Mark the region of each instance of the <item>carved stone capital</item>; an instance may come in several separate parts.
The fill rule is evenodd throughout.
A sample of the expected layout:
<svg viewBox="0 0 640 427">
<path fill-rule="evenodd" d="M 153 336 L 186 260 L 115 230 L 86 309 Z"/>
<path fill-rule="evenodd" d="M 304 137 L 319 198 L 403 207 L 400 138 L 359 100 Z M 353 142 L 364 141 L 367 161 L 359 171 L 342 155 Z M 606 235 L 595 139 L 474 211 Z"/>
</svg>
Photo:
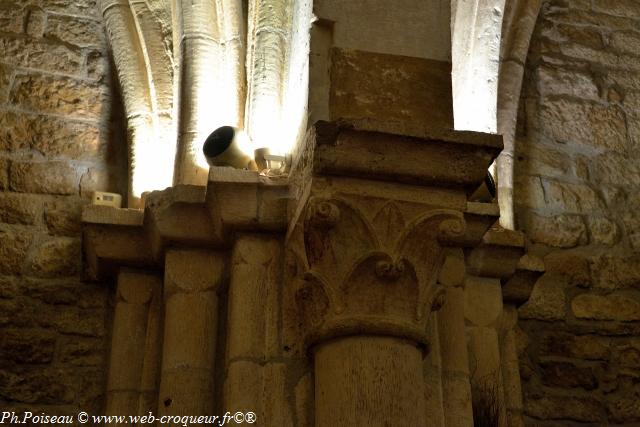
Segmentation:
<svg viewBox="0 0 640 427">
<path fill-rule="evenodd" d="M 310 198 L 289 237 L 289 248 L 295 255 L 297 266 L 294 281 L 297 302 L 304 324 L 308 346 L 336 337 L 352 335 L 385 335 L 409 339 L 427 347 L 426 325 L 431 312 L 440 308 L 444 298 L 442 286 L 436 281 L 444 259 L 444 249 L 450 241 L 457 239 L 465 233 L 465 222 L 462 212 L 450 209 L 427 208 L 418 213 L 391 199 L 383 203 L 378 200 L 356 199 L 314 196 Z"/>
</svg>

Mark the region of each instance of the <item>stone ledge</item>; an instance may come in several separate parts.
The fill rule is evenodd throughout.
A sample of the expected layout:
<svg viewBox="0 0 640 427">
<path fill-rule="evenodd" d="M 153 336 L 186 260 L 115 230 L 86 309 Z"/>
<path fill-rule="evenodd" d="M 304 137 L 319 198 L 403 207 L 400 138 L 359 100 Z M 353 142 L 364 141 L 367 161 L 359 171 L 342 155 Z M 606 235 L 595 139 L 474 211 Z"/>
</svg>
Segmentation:
<svg viewBox="0 0 640 427">
<path fill-rule="evenodd" d="M 119 266 L 162 268 L 166 247 L 183 246 L 217 249 L 227 249 L 231 244 L 234 231 L 283 231 L 286 224 L 286 205 L 289 194 L 286 180 L 263 177 L 254 172 L 222 168 L 212 168 L 208 187 L 188 185 L 181 185 L 149 193 L 145 198 L 145 210 L 123 209 L 106 206 L 89 205 L 84 208 L 82 215 L 84 246 L 87 259 L 88 275 L 91 279 L 113 275 Z"/>
<path fill-rule="evenodd" d="M 479 134 L 467 132 L 440 132 L 436 135 L 419 137 L 359 129 L 352 123 L 338 123 L 318 122 L 315 127 L 315 138 L 309 138 L 306 145 L 315 144 L 309 151 L 313 153 L 313 172 L 317 175 L 333 175 L 399 182 L 464 190 L 468 195 L 475 191 L 486 175 L 487 168 L 502 149 L 501 137 L 496 135 Z"/>
<path fill-rule="evenodd" d="M 498 226 L 495 226 L 487 231 L 482 237 L 481 244 L 469 252 L 467 259 L 468 270 L 469 274 L 484 277 L 498 278 L 502 280 L 508 280 L 516 271 L 516 269 L 524 253 L 525 241 L 523 233 L 504 229 Z"/>
<path fill-rule="evenodd" d="M 99 205 L 88 205 L 83 208 L 81 219 L 82 223 L 89 224 L 117 225 L 124 226 L 141 226 L 144 218 L 144 212 L 139 209 L 125 209 Z"/>
</svg>

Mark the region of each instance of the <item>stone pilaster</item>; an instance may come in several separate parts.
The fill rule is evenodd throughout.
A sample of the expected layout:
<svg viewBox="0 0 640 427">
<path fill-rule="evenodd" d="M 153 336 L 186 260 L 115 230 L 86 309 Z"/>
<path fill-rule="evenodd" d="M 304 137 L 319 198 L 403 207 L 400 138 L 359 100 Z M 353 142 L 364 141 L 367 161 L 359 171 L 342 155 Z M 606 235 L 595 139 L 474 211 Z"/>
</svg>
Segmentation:
<svg viewBox="0 0 640 427">
<path fill-rule="evenodd" d="M 161 314 L 161 303 L 162 282 L 161 278 L 152 274 L 133 271 L 121 271 L 118 276 L 116 303 L 113 324 L 112 341 L 109 372 L 108 378 L 106 411 L 107 415 L 138 414 L 145 414 L 150 411 L 154 411 L 157 400 L 157 383 L 159 352 L 161 343 L 159 319 Z"/>
<path fill-rule="evenodd" d="M 438 336 L 440 344 L 442 387 L 445 426 L 473 426 L 473 414 L 471 402 L 471 392 L 469 366 L 469 358 L 465 330 L 464 297 L 463 285 L 466 271 L 462 251 L 458 250 L 449 253 L 441 270 L 439 280 L 446 288 L 446 302 L 441 310 L 437 314 Z"/>
<path fill-rule="evenodd" d="M 282 356 L 281 335 L 281 305 L 280 301 L 282 273 L 282 241 L 279 235 L 242 233 L 237 236 L 231 255 L 230 280 L 228 296 L 226 374 L 224 382 L 224 412 L 251 411 L 257 415 L 256 425 L 268 427 L 293 427 L 292 415 L 287 404 L 286 374 L 288 367 L 286 358 Z"/>
<path fill-rule="evenodd" d="M 201 250 L 170 250 L 166 252 L 164 298 L 165 302 L 164 321 L 164 336 L 158 408 L 159 415 L 214 415 L 215 396 L 214 391 L 215 375 L 214 371 L 218 324 L 218 292 L 222 282 L 225 262 L 223 254 Z"/>
<path fill-rule="evenodd" d="M 521 233 L 492 227 L 484 236 L 481 244 L 469 252 L 467 259 L 467 275 L 464 285 L 464 313 L 467 326 L 466 331 L 470 358 L 469 363 L 473 393 L 473 404 L 480 406 L 494 405 L 497 410 L 501 426 L 522 426 L 522 420 L 517 412 L 522 409 L 519 375 L 514 376 L 513 367 L 513 356 L 517 367 L 517 356 L 514 352 L 513 331 L 517 317 L 515 310 L 505 310 L 502 284 L 515 274 L 517 265 L 523 254 L 524 240 Z"/>
</svg>

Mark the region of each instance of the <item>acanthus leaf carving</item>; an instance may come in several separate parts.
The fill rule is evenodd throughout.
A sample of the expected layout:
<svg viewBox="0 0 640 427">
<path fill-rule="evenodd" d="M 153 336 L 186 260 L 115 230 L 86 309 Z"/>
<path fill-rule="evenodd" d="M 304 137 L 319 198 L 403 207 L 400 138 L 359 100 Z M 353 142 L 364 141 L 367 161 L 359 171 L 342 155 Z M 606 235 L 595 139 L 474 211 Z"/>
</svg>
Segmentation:
<svg viewBox="0 0 640 427">
<path fill-rule="evenodd" d="M 443 247 L 451 240 L 464 234 L 466 228 L 463 214 L 459 212 L 445 209 L 435 209 L 424 214 L 412 222 L 405 230 L 399 241 L 398 250 L 402 257 L 408 261 L 416 271 L 417 276 L 421 282 L 420 287 L 421 292 L 417 315 L 418 319 L 424 319 L 433 308 L 432 304 L 438 291 L 437 279 L 438 273 L 444 261 Z"/>
<path fill-rule="evenodd" d="M 404 230 L 406 224 L 401 209 L 392 201 L 388 201 L 376 214 L 373 220 L 373 224 L 380 237 L 380 241 L 388 248 L 393 248 L 396 242 L 395 241 L 400 233 Z"/>
<path fill-rule="evenodd" d="M 344 201 L 336 199 L 311 198 L 305 215 L 304 232 L 304 248 L 309 269 L 317 272 L 326 277 L 326 281 L 330 283 L 340 283 L 344 281 L 352 265 L 362 256 L 363 252 L 373 250 L 379 246 L 372 228 L 365 218 L 353 207 Z"/>
<path fill-rule="evenodd" d="M 465 223 L 461 212 L 444 209 L 432 209 L 405 225 L 402 213 L 395 204 L 388 202 L 377 212 L 371 224 L 360 210 L 343 199 L 312 197 L 307 206 L 302 227 L 294 229 L 304 235 L 290 240 L 304 243 L 304 250 L 297 250 L 305 269 L 297 289 L 305 304 L 300 305 L 303 317 L 311 316 L 312 330 L 308 332 L 315 336 L 329 336 L 356 329 L 353 325 L 356 319 L 385 318 L 385 324 L 398 326 L 388 329 L 410 337 L 423 337 L 429 314 L 444 305 L 444 291 L 436 282 L 443 259 L 444 247 L 465 232 Z M 319 311 L 308 307 L 313 298 L 318 298 L 321 306 L 329 305 L 322 311 L 324 319 L 317 318 Z"/>
</svg>

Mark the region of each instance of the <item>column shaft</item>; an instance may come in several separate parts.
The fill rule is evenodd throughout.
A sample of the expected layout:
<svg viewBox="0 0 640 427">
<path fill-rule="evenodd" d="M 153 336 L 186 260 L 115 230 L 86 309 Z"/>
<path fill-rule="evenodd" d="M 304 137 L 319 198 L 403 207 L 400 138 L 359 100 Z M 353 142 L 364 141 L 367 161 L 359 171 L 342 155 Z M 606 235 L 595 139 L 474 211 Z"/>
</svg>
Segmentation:
<svg viewBox="0 0 640 427">
<path fill-rule="evenodd" d="M 443 401 L 444 405 L 445 425 L 449 427 L 473 427 L 473 416 L 471 402 L 471 391 L 469 379 L 469 365 L 465 329 L 463 289 L 459 288 L 449 287 L 446 292 L 446 303 L 438 313 L 438 322 L 442 364 Z"/>
<path fill-rule="evenodd" d="M 364 335 L 335 339 L 319 345 L 315 352 L 315 375 L 316 427 L 365 426 L 380 427 L 397 425 L 421 427 L 430 425 L 426 419 L 424 396 L 423 365 L 422 351 L 415 343 L 400 339 L 389 337 Z"/>
<path fill-rule="evenodd" d="M 252 411 L 257 414 L 256 426 L 269 426 L 288 427 L 293 426 L 290 408 L 287 401 L 286 377 L 288 365 L 283 359 L 281 344 L 280 285 L 282 270 L 282 244 L 279 238 L 266 235 L 241 234 L 237 237 L 232 254 L 228 305 L 227 374 L 224 384 L 224 410 L 232 413 Z"/>
<path fill-rule="evenodd" d="M 148 387 L 143 379 L 145 372 L 154 377 L 158 376 L 154 366 L 157 362 L 150 357 L 155 351 L 159 343 L 158 336 L 159 332 L 153 325 L 153 319 L 158 312 L 152 303 L 154 296 L 160 293 L 162 285 L 161 280 L 154 275 L 125 271 L 118 275 L 117 298 L 113 323 L 112 342 L 107 389 L 106 415 L 140 415 L 142 410 L 153 405 L 153 401 L 142 405 L 144 399 L 144 392 Z"/>
<path fill-rule="evenodd" d="M 165 268 L 165 314 L 163 351 L 160 390 L 158 406 L 160 415 L 214 415 L 214 368 L 218 322 L 218 303 L 217 288 L 221 282 L 224 262 L 219 254 L 212 252 L 189 250 L 173 250 L 166 253 Z"/>
</svg>

